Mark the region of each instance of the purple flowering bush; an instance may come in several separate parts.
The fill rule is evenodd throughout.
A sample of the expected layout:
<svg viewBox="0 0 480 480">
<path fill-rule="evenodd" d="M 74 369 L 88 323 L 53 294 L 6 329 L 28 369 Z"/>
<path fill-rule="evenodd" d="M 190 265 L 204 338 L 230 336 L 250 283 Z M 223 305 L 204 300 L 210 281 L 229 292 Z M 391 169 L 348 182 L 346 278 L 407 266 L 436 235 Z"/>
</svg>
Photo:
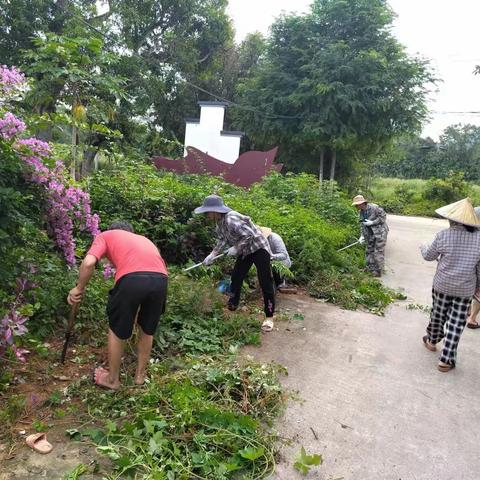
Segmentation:
<svg viewBox="0 0 480 480">
<path fill-rule="evenodd" d="M 0 66 L 0 269 L 3 273 L 0 277 L 0 358 L 10 349 L 20 361 L 25 359 L 26 350 L 18 346 L 17 340 L 28 331 L 25 325 L 28 318 L 38 319 L 37 331 L 54 322 L 58 312 L 62 317 L 66 312 L 65 298 L 67 289 L 74 285 L 76 273 L 70 269 L 76 262 L 77 241 L 81 240 L 80 247 L 90 242 L 98 232 L 99 217 L 91 212 L 89 194 L 71 182 L 63 162 L 53 159 L 51 145 L 34 137 L 28 136 L 25 122 L 16 116 L 12 101 L 22 94 L 27 80 L 17 69 Z M 96 317 L 97 312 L 87 308 L 89 316 Z"/>
</svg>

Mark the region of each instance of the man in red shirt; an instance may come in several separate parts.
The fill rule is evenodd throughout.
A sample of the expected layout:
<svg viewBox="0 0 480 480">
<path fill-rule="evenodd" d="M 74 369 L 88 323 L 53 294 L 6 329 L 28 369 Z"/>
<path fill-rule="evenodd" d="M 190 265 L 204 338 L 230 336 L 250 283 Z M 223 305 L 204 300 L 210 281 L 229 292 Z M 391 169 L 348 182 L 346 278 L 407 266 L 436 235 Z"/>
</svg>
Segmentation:
<svg viewBox="0 0 480 480">
<path fill-rule="evenodd" d="M 137 347 L 138 357 L 135 384 L 143 384 L 153 342 L 153 337 L 161 315 L 165 311 L 168 272 L 164 261 L 155 245 L 145 237 L 133 233 L 133 228 L 128 222 L 115 222 L 109 229 L 96 237 L 80 267 L 77 285 L 70 291 L 67 300 L 70 305 L 80 302 L 97 263 L 101 258 L 106 257 L 116 269 L 115 286 L 109 293 L 107 312 L 109 320 L 108 349 L 108 370 L 100 367 L 95 370 L 94 376 L 96 384 L 112 389 L 120 388 L 119 374 L 124 345 L 124 341 L 132 335 L 133 327 L 138 313 L 139 336 Z"/>
</svg>

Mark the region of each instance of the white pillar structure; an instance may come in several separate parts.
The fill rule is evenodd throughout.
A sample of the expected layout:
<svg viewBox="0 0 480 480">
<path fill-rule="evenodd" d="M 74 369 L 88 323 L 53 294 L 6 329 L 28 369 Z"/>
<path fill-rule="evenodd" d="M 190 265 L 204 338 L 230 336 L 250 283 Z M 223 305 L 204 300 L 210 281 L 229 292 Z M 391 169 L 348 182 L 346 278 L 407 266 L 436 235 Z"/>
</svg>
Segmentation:
<svg viewBox="0 0 480 480">
<path fill-rule="evenodd" d="M 233 164 L 239 156 L 241 138 L 244 134 L 243 132 L 223 130 L 224 116 L 227 103 L 214 101 L 199 101 L 200 110 L 200 119 L 186 118 L 185 140 L 184 145 L 185 146 L 184 155 L 187 154 L 186 148 L 190 146 L 194 147 L 211 156 L 226 163 Z"/>
</svg>

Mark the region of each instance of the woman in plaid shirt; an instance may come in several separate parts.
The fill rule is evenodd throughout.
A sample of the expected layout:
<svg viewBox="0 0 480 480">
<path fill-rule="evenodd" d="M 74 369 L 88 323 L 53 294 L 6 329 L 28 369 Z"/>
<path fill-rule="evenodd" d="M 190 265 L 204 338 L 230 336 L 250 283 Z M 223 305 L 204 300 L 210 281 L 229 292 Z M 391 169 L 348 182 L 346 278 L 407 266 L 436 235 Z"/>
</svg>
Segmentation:
<svg viewBox="0 0 480 480">
<path fill-rule="evenodd" d="M 427 335 L 423 337 L 424 346 L 431 351 L 436 351 L 436 345 L 444 338 L 444 344 L 437 369 L 445 373 L 456 367 L 456 353 L 461 334 L 467 321 L 468 309 L 473 295 L 480 292 L 480 225 L 480 219 L 476 214 L 468 198 L 439 209 L 435 212 L 450 221 L 450 227 L 438 233 L 431 244 L 421 246 L 421 252 L 425 260 L 438 262 L 432 290 L 433 302 L 430 321 L 427 327 Z"/>
<path fill-rule="evenodd" d="M 230 297 L 228 304 L 228 308 L 233 311 L 238 308 L 243 281 L 252 265 L 256 266 L 259 283 L 263 293 L 265 320 L 262 325 L 262 330 L 267 332 L 273 330 L 273 318 L 275 310 L 275 296 L 270 262 L 271 252 L 268 242 L 258 227 L 254 225 L 250 218 L 234 211 L 225 205 L 222 198 L 216 195 L 210 195 L 205 198 L 202 206 L 195 209 L 194 214 L 206 213 L 207 218 L 216 221 L 216 232 L 218 240 L 213 250 L 204 260 L 205 265 L 211 264 L 216 256 L 229 246 L 227 254 L 238 257 L 237 258 L 231 278 Z"/>
</svg>

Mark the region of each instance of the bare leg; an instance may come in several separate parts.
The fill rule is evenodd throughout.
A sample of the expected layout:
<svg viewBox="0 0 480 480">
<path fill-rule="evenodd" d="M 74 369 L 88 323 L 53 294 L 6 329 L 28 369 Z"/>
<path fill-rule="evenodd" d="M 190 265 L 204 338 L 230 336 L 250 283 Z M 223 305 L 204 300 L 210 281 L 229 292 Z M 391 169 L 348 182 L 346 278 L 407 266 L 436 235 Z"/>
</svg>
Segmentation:
<svg viewBox="0 0 480 480">
<path fill-rule="evenodd" d="M 480 311 L 480 302 L 479 302 L 474 299 L 473 298 L 471 305 L 471 311 L 469 316 L 467 320 L 468 324 L 470 324 L 474 325 L 478 322 L 476 322 L 476 318 L 478 314 Z"/>
<path fill-rule="evenodd" d="M 120 373 L 121 358 L 123 353 L 124 345 L 124 341 L 117 337 L 112 330 L 109 329 L 108 338 L 108 370 L 101 368 L 97 368 L 95 371 L 95 382 L 101 386 L 112 389 L 118 389 L 120 385 L 119 377 Z"/>
<path fill-rule="evenodd" d="M 137 368 L 135 378 L 135 384 L 140 385 L 144 383 L 145 379 L 146 367 L 150 358 L 151 351 L 153 342 L 153 336 L 145 334 L 142 329 L 141 326 L 138 330 L 137 357 Z"/>
</svg>

